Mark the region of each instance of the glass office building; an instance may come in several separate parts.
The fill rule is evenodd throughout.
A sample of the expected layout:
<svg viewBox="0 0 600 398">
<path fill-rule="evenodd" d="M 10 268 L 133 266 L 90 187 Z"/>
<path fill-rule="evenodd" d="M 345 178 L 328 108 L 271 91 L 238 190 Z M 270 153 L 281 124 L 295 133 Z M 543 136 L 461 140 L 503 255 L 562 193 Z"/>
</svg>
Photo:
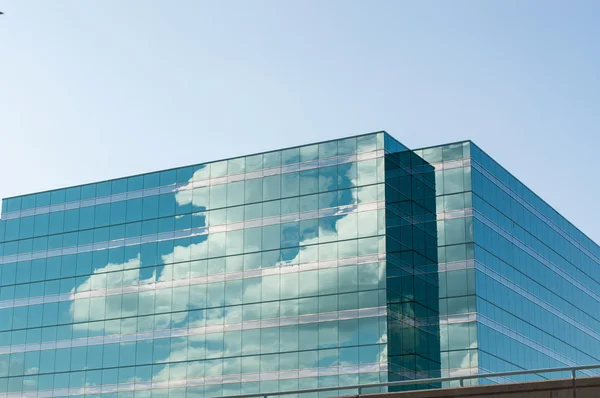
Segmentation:
<svg viewBox="0 0 600 398">
<path fill-rule="evenodd" d="M 383 131 L 354 137 L 5 199 L 0 220 L 0 397 L 210 397 L 341 386 L 485 372 L 594 363 L 600 361 L 598 288 L 600 248 L 474 145 L 466 142 L 411 151 Z"/>
</svg>

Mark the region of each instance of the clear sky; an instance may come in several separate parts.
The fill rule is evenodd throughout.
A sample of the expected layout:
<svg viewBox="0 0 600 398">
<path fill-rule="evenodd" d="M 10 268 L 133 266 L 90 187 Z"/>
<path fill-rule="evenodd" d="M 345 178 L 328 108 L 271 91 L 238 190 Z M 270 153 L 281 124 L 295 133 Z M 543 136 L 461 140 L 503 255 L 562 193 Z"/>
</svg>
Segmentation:
<svg viewBox="0 0 600 398">
<path fill-rule="evenodd" d="M 0 0 L 0 71 L 0 198 L 16 195 L 379 130 L 386 130 L 410 148 L 468 139 L 475 142 L 592 238 L 600 242 L 600 219 L 595 211 L 600 193 L 598 154 L 600 143 L 600 1 L 349 1 L 292 1 L 106 0 L 96 1 Z"/>
</svg>

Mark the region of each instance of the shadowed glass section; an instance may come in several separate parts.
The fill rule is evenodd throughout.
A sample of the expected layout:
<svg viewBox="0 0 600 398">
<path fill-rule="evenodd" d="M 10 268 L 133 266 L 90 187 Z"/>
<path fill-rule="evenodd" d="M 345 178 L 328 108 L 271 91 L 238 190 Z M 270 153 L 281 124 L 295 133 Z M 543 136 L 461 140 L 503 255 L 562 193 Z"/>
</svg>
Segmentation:
<svg viewBox="0 0 600 398">
<path fill-rule="evenodd" d="M 386 276 L 386 291 L 388 311 L 388 345 L 389 377 L 390 381 L 437 377 L 441 376 L 439 309 L 439 291 L 435 202 L 435 176 L 433 167 L 411 151 L 403 150 L 402 146 L 391 142 L 388 146 L 397 150 L 385 155 L 386 208 L 386 247 L 387 253 Z M 401 389 L 418 389 L 436 387 L 431 385 L 406 386 Z"/>
</svg>

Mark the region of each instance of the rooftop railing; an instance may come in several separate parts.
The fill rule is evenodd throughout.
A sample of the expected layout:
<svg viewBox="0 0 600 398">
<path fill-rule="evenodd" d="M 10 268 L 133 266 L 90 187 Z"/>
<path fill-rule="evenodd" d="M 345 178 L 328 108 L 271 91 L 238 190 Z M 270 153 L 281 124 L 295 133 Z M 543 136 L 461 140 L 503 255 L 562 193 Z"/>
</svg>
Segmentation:
<svg viewBox="0 0 600 398">
<path fill-rule="evenodd" d="M 562 372 L 569 373 L 572 380 L 577 379 L 577 372 L 590 371 L 588 370 L 600 369 L 600 364 L 582 366 L 553 368 L 492 373 L 436 378 L 429 378 L 379 383 L 346 386 L 332 387 L 275 392 L 238 395 L 223 397 L 226 398 L 264 398 L 291 395 L 337 391 L 341 393 L 346 390 L 349 393 L 345 395 L 360 396 L 367 394 L 372 394 L 373 392 L 365 393 L 365 390 L 384 387 L 397 387 L 427 384 L 438 384 L 446 382 L 458 381 L 460 387 L 464 386 L 464 380 L 481 379 L 487 379 L 516 376 L 529 375 L 540 375 L 545 374 Z M 585 375 L 592 378 L 595 375 Z M 338 396 L 344 396 L 343 393 Z"/>
</svg>

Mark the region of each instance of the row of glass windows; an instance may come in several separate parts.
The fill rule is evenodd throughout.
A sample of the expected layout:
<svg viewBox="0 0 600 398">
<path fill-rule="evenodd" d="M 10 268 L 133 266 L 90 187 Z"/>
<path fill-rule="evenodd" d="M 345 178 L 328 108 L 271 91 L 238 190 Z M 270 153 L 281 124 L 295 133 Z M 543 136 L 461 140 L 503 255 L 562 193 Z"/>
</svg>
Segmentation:
<svg viewBox="0 0 600 398">
<path fill-rule="evenodd" d="M 328 194 L 314 195 L 277 201 L 271 201 L 260 204 L 241 206 L 226 209 L 153 219 L 142 222 L 134 222 L 107 227 L 97 228 L 93 230 L 85 230 L 78 233 L 55 234 L 47 238 L 24 239 L 0 244 L 5 256 L 16 254 L 76 245 L 82 245 L 157 233 L 231 223 L 263 217 L 270 217 L 294 213 L 298 211 L 310 211 L 320 208 L 336 206 L 343 202 L 349 204 L 355 204 L 358 197 L 358 202 L 369 202 L 384 199 L 383 185 L 372 185 L 361 188 L 357 191 L 339 191 Z M 41 224 L 53 227 L 52 233 L 73 230 L 82 226 L 76 216 L 73 222 L 68 221 L 68 217 L 57 222 L 49 223 L 48 219 L 52 214 L 26 218 L 19 220 L 9 220 L 8 223 L 17 223 L 6 232 L 11 239 L 17 237 L 21 227 L 17 222 L 23 222 L 41 217 L 46 219 Z M 26 236 L 44 232 L 40 230 L 36 232 L 36 224 L 31 224 L 22 231 Z M 54 213 L 61 217 L 66 216 L 69 212 Z"/>
<path fill-rule="evenodd" d="M 251 304 L 148 315 L 139 315 L 131 311 L 123 313 L 123 309 L 119 308 L 121 319 L 109 315 L 110 320 L 78 323 L 55 326 L 35 327 L 24 329 L 0 332 L 0 347 L 6 347 L 10 345 L 34 344 L 90 338 L 89 345 L 93 344 L 98 336 L 118 336 L 129 335 L 132 340 L 147 338 L 146 332 L 166 331 L 167 335 L 173 329 L 181 330 L 217 326 L 243 324 L 236 326 L 246 328 L 258 326 L 253 321 L 294 317 L 301 316 L 298 320 L 289 318 L 286 322 L 307 323 L 314 323 L 317 317 L 311 316 L 317 314 L 331 314 L 334 318 L 337 311 L 343 311 L 337 315 L 349 317 L 364 314 L 378 313 L 380 308 L 385 305 L 385 290 L 344 293 L 337 296 L 324 296 Z M 347 312 L 371 308 L 360 313 Z M 81 345 L 86 345 L 85 341 L 80 341 Z M 211 329 L 213 332 L 222 328 Z M 38 349 L 31 345 L 31 350 Z"/>
<path fill-rule="evenodd" d="M 11 241 L 20 238 L 25 240 L 3 244 L 5 256 L 28 250 L 34 251 L 54 248 L 65 241 L 69 244 L 76 240 L 84 244 L 127 237 L 138 236 L 146 231 L 166 232 L 175 229 L 195 228 L 210 225 L 219 225 L 247 220 L 293 213 L 384 199 L 383 185 L 379 184 L 353 189 L 265 202 L 207 212 L 196 212 L 193 216 L 188 214 L 192 209 L 193 198 L 186 198 L 188 208 L 182 210 L 182 214 L 175 216 L 174 207 L 169 205 L 169 210 L 162 211 L 158 196 L 48 214 L 9 220 L 0 224 L 5 225 L 5 241 Z M 456 206 L 465 205 L 459 196 L 448 196 L 448 210 Z M 446 176 L 443 180 L 463 179 L 462 173 L 469 168 L 459 168 L 442 172 L 458 172 L 457 176 Z M 461 183 L 452 183 L 460 193 L 467 188 Z M 30 239 L 45 234 L 55 235 L 47 239 Z M 76 230 L 84 229 L 95 228 L 97 230 L 74 234 Z M 142 223 L 138 220 L 150 218 Z M 71 232 L 61 236 L 62 232 Z M 203 211 L 206 206 L 199 206 Z"/>
<path fill-rule="evenodd" d="M 530 266 L 524 268 L 523 272 L 536 280 L 543 280 L 546 287 L 552 291 L 568 292 L 559 299 L 555 295 L 550 295 L 552 303 L 559 302 L 559 306 L 564 306 L 563 301 L 567 301 L 575 306 L 583 309 L 599 320 L 600 307 L 587 305 L 589 300 L 600 301 L 600 297 L 596 292 L 599 285 L 597 268 L 599 264 L 579 252 L 578 259 L 573 257 L 568 260 L 563 256 L 554 251 L 555 247 L 551 242 L 541 242 L 526 231 L 513 222 L 513 231 L 517 238 L 507 234 L 495 224 L 488 219 L 482 217 L 482 222 L 486 224 L 485 230 L 492 229 L 487 235 L 482 235 L 487 239 L 481 243 L 488 247 L 492 241 L 498 245 L 490 248 L 493 253 L 504 261 L 510 264 L 521 261 Z M 499 246 L 506 247 L 518 247 L 512 256 L 498 250 Z M 500 225 L 504 225 L 508 222 L 503 215 L 497 218 Z M 546 291 L 540 292 L 547 296 Z M 555 249 L 560 249 L 560 244 Z"/>
<path fill-rule="evenodd" d="M 523 314 L 519 313 L 513 315 L 502 310 L 498 307 L 492 308 L 484 306 L 481 309 L 489 311 L 489 315 L 497 322 L 503 321 L 510 322 L 510 326 L 497 326 L 500 327 L 510 327 L 512 334 L 520 336 L 525 336 L 526 342 L 534 342 L 538 347 L 542 347 L 546 350 L 552 352 L 554 357 L 563 360 L 568 359 L 573 361 L 576 357 L 579 364 L 597 363 L 600 352 L 597 347 L 598 345 L 598 338 L 591 339 L 586 335 L 572 326 L 568 326 L 557 321 L 540 324 L 537 320 L 530 323 L 522 318 Z M 539 312 L 536 317 L 540 319 Z M 541 327 L 545 329 L 538 329 Z"/>
<path fill-rule="evenodd" d="M 258 278 L 212 283 L 206 285 L 186 286 L 157 290 L 151 290 L 127 294 L 88 298 L 80 298 L 73 300 L 0 309 L 0 316 L 3 320 L 0 330 L 5 330 L 52 325 L 75 322 L 83 322 L 139 315 L 208 308 L 259 302 L 269 300 L 290 299 L 296 297 L 307 297 L 372 289 L 385 288 L 385 280 L 382 266 L 365 264 L 358 267 L 344 267 L 337 269 L 329 269 L 309 271 L 296 274 L 275 275 Z M 330 304 L 333 308 L 337 302 L 333 299 Z M 343 279 L 339 285 L 338 277 Z M 350 300 L 347 305 L 353 304 Z"/>
<path fill-rule="evenodd" d="M 600 257 L 592 255 L 583 251 L 575 244 L 569 240 L 513 198 L 508 195 L 488 179 L 477 174 L 473 175 L 477 184 L 474 200 L 478 209 L 497 224 L 510 231 L 520 240 L 549 259 L 570 268 L 579 268 L 596 279 L 600 280 L 597 270 L 600 263 Z"/>
<path fill-rule="evenodd" d="M 3 201 L 2 213 L 57 204 L 127 192 L 164 186 L 196 180 L 220 177 L 285 165 L 359 153 L 383 149 L 383 137 L 381 133 L 358 137 L 352 137 L 347 139 L 271 152 L 217 162 L 185 167 L 114 180 L 12 198 Z"/>
<path fill-rule="evenodd" d="M 479 358 L 480 368 L 492 372 L 500 372 L 519 371 L 525 369 L 520 365 L 516 365 L 517 361 L 513 358 L 502 359 L 481 349 L 479 351 Z M 563 362 L 553 359 L 534 350 L 525 346 L 523 352 L 528 355 L 529 360 L 522 361 L 525 363 L 530 362 L 532 365 L 529 369 L 554 368 L 565 367 Z M 526 375 L 512 376 L 509 378 L 505 378 L 506 382 L 524 382 L 548 380 L 548 378 L 565 379 L 572 377 L 571 372 L 554 372 L 550 374 L 545 374 L 543 377 L 538 375 Z M 481 384 L 497 384 L 497 380 L 481 379 Z M 552 363 L 548 366 L 537 365 L 543 363 Z"/>
<path fill-rule="evenodd" d="M 240 231 L 235 231 L 197 237 L 202 239 L 187 238 L 174 241 L 165 241 L 65 256 L 60 256 L 9 264 L 2 264 L 2 286 L 62 278 L 68 284 L 68 279 L 77 276 L 82 279 L 88 275 L 130 269 L 210 258 L 209 263 L 193 262 L 194 275 L 202 275 L 204 269 L 219 273 L 226 272 L 228 266 L 233 271 L 272 267 L 282 263 L 293 264 L 332 260 L 385 252 L 385 238 L 381 236 L 335 241 L 330 241 L 325 235 L 317 239 L 315 229 L 308 229 L 302 242 L 315 243 L 310 245 L 291 247 L 279 250 L 281 235 L 285 238 L 284 243 L 288 241 L 289 235 L 282 235 L 280 228 L 263 227 Z M 373 225 L 363 233 L 371 237 L 380 231 Z M 262 237 L 272 235 L 272 239 L 266 239 L 262 245 Z M 231 255 L 222 261 L 215 258 Z M 339 230 L 351 233 L 351 228 Z"/>
<path fill-rule="evenodd" d="M 100 381 L 106 381 L 107 385 L 109 380 L 123 380 L 124 384 L 139 376 L 131 376 L 130 368 L 96 370 L 68 373 L 60 373 L 53 375 L 35 375 L 0 379 L 0 393 L 5 391 L 16 393 L 39 390 L 53 390 L 53 396 L 79 398 L 89 397 L 116 398 L 195 398 L 229 396 L 243 394 L 265 393 L 283 391 L 291 391 L 331 387 L 340 387 L 353 386 L 361 384 L 373 384 L 388 381 L 388 372 L 366 372 L 315 377 L 291 378 L 276 380 L 233 382 L 222 384 L 210 384 L 195 386 L 169 388 L 165 387 L 132 391 L 113 392 L 100 395 L 96 392 L 85 395 L 77 395 L 69 394 L 68 388 L 82 388 L 86 386 L 101 386 Z M 357 393 L 356 389 L 303 394 L 299 396 L 310 398 L 321 397 L 332 397 L 349 394 Z M 362 389 L 366 393 L 374 393 L 385 392 L 385 387 L 370 387 Z M 142 366 L 135 368 L 133 375 L 144 374 L 149 371 Z M 299 395 L 289 394 L 291 398 Z"/>
<path fill-rule="evenodd" d="M 255 174 L 239 175 L 234 179 L 218 178 L 179 184 L 116 195 L 95 199 L 72 202 L 65 205 L 55 205 L 3 214 L 3 218 L 7 220 L 41 214 L 53 213 L 108 204 L 159 196 L 162 210 L 169 204 L 170 194 L 174 194 L 177 207 L 176 212 L 184 212 L 192 206 L 202 207 L 211 200 L 211 207 L 220 207 L 225 203 L 237 205 L 247 202 L 254 202 L 277 197 L 290 197 L 291 194 L 300 195 L 344 189 L 371 181 L 377 181 L 381 175 L 383 166 L 383 153 L 372 153 L 357 163 L 355 159 L 339 159 L 345 161 L 339 165 L 332 164 L 312 164 L 305 170 L 274 170 L 265 176 Z M 401 169 L 403 178 L 410 175 L 408 171 Z M 421 176 L 415 176 L 417 180 L 424 182 Z M 367 170 L 376 166 L 377 170 Z M 280 187 L 282 192 L 278 194 Z"/>
<path fill-rule="evenodd" d="M 210 212 L 169 218 L 165 218 L 124 225 L 110 228 L 110 236 L 107 228 L 90 231 L 86 233 L 57 235 L 47 238 L 37 238 L 33 240 L 25 240 L 19 241 L 18 249 L 22 254 L 24 250 L 33 250 L 38 249 L 46 244 L 50 249 L 60 247 L 84 246 L 93 243 L 99 243 L 132 237 L 142 236 L 144 242 L 160 239 L 172 239 L 174 235 L 166 235 L 158 237 L 155 235 L 176 231 L 189 234 L 189 229 L 194 228 L 204 234 L 211 231 L 238 230 L 262 225 L 276 225 L 288 220 L 280 220 L 278 216 L 274 219 L 262 220 L 244 225 L 235 223 L 226 227 L 224 223 L 216 224 L 221 226 L 210 230 L 205 229 L 208 223 L 214 226 L 215 222 L 225 221 L 220 218 L 221 214 Z M 356 216 L 350 215 L 359 211 L 360 217 L 367 218 L 363 213 L 366 209 L 377 208 L 377 203 L 373 202 L 368 205 L 343 210 L 339 209 L 333 209 L 325 214 L 321 213 L 320 217 L 316 212 L 300 216 L 303 224 L 319 222 L 315 220 L 321 218 L 320 225 L 329 225 L 329 229 L 336 227 L 336 223 L 346 218 L 350 221 L 355 220 Z M 284 224 L 286 226 L 298 226 L 298 221 L 292 219 L 298 218 L 297 214 L 296 217 L 290 217 L 293 222 Z M 9 242 L 4 246 L 9 250 Z M 11 250 L 17 247 L 13 244 Z M 342 214 L 331 217 L 336 213 Z M 348 226 L 353 229 L 353 224 Z M 207 215 L 210 221 L 207 223 Z"/>
<path fill-rule="evenodd" d="M 438 163 L 444 161 L 451 161 L 466 158 L 470 158 L 471 154 L 471 142 L 467 141 L 434 147 L 419 149 L 415 150 L 414 153 L 422 158 L 429 163 Z"/>
<path fill-rule="evenodd" d="M 563 268 L 552 262 L 518 240 L 507 234 L 501 229 L 484 217 L 478 215 L 477 219 L 493 230 L 486 241 L 486 248 L 503 261 L 512 264 L 513 260 L 502 255 L 496 248 L 487 246 L 489 242 L 495 240 L 501 245 L 515 248 L 515 252 L 520 256 L 525 258 L 534 268 L 533 272 L 546 273 L 551 276 L 548 280 L 548 287 L 554 288 L 557 282 L 562 283 L 566 282 L 569 289 L 580 290 L 584 294 L 586 294 L 598 301 L 599 297 L 595 292 L 596 282 L 590 282 L 590 279 L 579 272 Z M 572 301 L 572 296 L 570 295 L 564 298 Z M 552 276 L 553 271 L 557 276 Z M 561 278 L 565 280 L 565 282 L 561 282 Z"/>
<path fill-rule="evenodd" d="M 381 358 L 377 345 L 367 349 L 363 347 L 385 342 L 386 327 L 385 317 L 380 317 L 287 326 L 177 337 L 58 349 L 0 355 L 0 377 L 13 376 L 28 374 L 61 372 L 174 362 L 267 354 L 274 354 L 270 356 L 263 356 L 265 362 L 271 362 L 271 366 L 249 371 L 273 371 L 283 369 L 297 369 L 301 367 L 313 367 L 314 363 L 298 363 L 299 351 L 346 347 L 354 347 L 354 351 L 357 355 L 361 349 L 366 353 L 362 359 L 363 363 L 378 362 L 387 358 Z M 280 367 L 279 358 L 285 352 L 289 353 L 287 365 Z M 332 358 L 328 366 L 337 365 L 338 358 Z M 255 357 L 251 362 L 258 362 Z M 231 373 L 242 373 L 238 370 Z M 337 350 L 329 354 L 337 354 Z"/>
<path fill-rule="evenodd" d="M 280 223 L 280 221 L 263 226 L 247 225 L 245 229 L 239 224 L 225 228 L 214 228 L 210 230 L 203 229 L 197 230 L 204 233 L 191 235 L 189 230 L 184 230 L 176 234 L 170 233 L 146 234 L 139 238 L 125 242 L 103 241 L 93 246 L 74 240 L 70 242 L 62 241 L 69 244 L 76 243 L 69 248 L 71 254 L 80 250 L 79 256 L 84 257 L 91 256 L 92 250 L 118 249 L 131 251 L 128 247 L 139 246 L 140 242 L 157 244 L 163 247 L 189 245 L 191 241 L 197 244 L 204 242 L 218 242 L 224 238 L 232 244 L 245 246 L 247 242 L 249 246 L 243 249 L 247 252 L 256 245 L 264 250 L 297 246 L 301 243 L 315 243 L 320 241 L 325 242 L 341 239 L 355 238 L 357 236 L 367 236 L 373 233 L 373 229 L 382 230 L 385 226 L 384 214 L 383 210 L 369 210 L 361 209 L 361 211 L 332 216 L 313 217 L 298 221 Z M 63 252 L 54 250 L 50 253 L 36 253 L 36 260 L 42 260 L 45 254 L 51 257 Z M 4 263 L 13 258 L 4 257 Z M 374 203 L 368 208 L 377 208 Z M 79 243 L 77 250 L 73 249 Z M 125 243 L 130 244 L 124 248 Z M 22 245 L 21 249 L 27 249 Z M 182 238 L 173 239 L 179 236 Z"/>
<path fill-rule="evenodd" d="M 547 331 L 556 337 L 585 351 L 594 350 L 599 340 L 595 329 L 577 324 L 565 314 L 557 311 L 551 312 L 542 301 L 536 302 L 515 293 L 511 289 L 481 273 L 477 271 L 477 282 L 480 287 L 479 294 L 482 298 L 499 307 L 509 311 L 515 318 L 499 319 L 508 321 L 507 327 L 517 328 L 518 319 L 523 320 L 527 318 L 527 322 L 539 329 L 537 333 L 533 328 L 527 331 L 532 332 L 533 340 L 545 346 L 555 346 L 541 330 Z M 499 315 L 495 310 L 492 314 L 482 312 L 485 316 L 494 317 Z M 505 301 L 516 301 L 510 307 Z M 491 307 L 482 307 L 483 310 Z"/>
<path fill-rule="evenodd" d="M 54 235 L 16 241 L 0 243 L 0 249 L 4 248 L 4 256 L 49 250 L 53 250 L 63 247 L 85 246 L 94 243 L 105 243 L 111 241 L 142 237 L 147 241 L 158 240 L 157 234 L 163 234 L 175 231 L 189 234 L 191 228 L 195 231 L 210 232 L 205 228 L 218 225 L 221 230 L 250 228 L 260 224 L 272 225 L 281 223 L 280 215 L 289 215 L 291 219 L 298 218 L 306 220 L 322 218 L 339 212 L 338 218 L 343 218 L 354 212 L 360 211 L 377 206 L 376 195 L 364 204 L 348 208 L 326 207 L 328 212 L 318 214 L 315 207 L 310 213 L 289 212 L 292 210 L 285 202 L 282 210 L 280 202 L 267 202 L 256 207 L 250 206 L 203 212 L 116 225 L 114 226 Z M 253 220 L 243 225 L 238 223 Z"/>
<path fill-rule="evenodd" d="M 318 205 L 319 198 L 328 202 L 326 207 L 331 207 L 333 202 L 352 202 L 355 198 L 351 189 L 357 186 L 371 185 L 383 181 L 382 173 L 376 171 L 377 165 L 376 159 L 357 163 L 355 168 L 353 164 L 345 165 L 350 168 L 346 173 L 358 172 L 359 178 L 349 176 L 345 180 L 340 177 L 340 184 L 336 175 L 321 178 L 322 185 L 318 183 L 318 175 L 301 178 L 295 173 L 237 182 L 174 192 L 141 198 L 27 217 L 6 220 L 4 240 L 9 240 L 82 229 L 104 227 L 109 225 L 184 214 L 196 211 L 201 211 L 288 198 L 296 199 L 285 203 L 292 208 L 309 208 Z M 304 205 L 300 206 L 300 199 L 294 197 L 317 194 L 329 190 L 329 195 L 317 196 L 301 199 Z M 335 192 L 339 190 L 346 192 Z"/>
<path fill-rule="evenodd" d="M 482 201 L 481 221 L 485 226 L 475 226 L 487 233 L 481 235 L 483 240 L 482 244 L 489 248 L 492 252 L 509 263 L 525 260 L 531 262 L 544 264 L 544 267 L 536 267 L 536 271 L 548 274 L 542 279 L 548 282 L 548 287 L 556 291 L 561 291 L 556 283 L 564 283 L 584 291 L 578 294 L 594 296 L 600 284 L 600 276 L 597 269 L 600 264 L 585 255 L 565 257 L 565 251 L 557 252 L 563 245 L 554 246 L 551 242 L 540 241 L 511 219 L 496 211 L 487 203 Z M 497 251 L 499 246 L 519 247 L 518 251 L 506 253 Z M 541 279 L 541 275 L 535 275 L 535 279 Z M 526 268 L 525 272 L 531 272 L 532 269 Z M 571 295 L 565 299 L 572 300 Z M 511 231 L 510 235 L 504 231 Z M 508 225 L 513 225 L 509 230 Z M 476 195 L 477 202 L 480 200 Z"/>
<path fill-rule="evenodd" d="M 497 327 L 498 329 L 508 331 L 515 336 L 518 336 L 528 342 L 535 342 L 539 347 L 543 347 L 554 353 L 558 356 L 572 360 L 579 358 L 578 363 L 582 364 L 597 363 L 600 351 L 597 347 L 597 343 L 591 346 L 587 346 L 581 345 L 579 340 L 575 339 L 571 340 L 571 333 L 564 329 L 560 331 L 550 328 L 541 329 L 527 319 L 520 318 L 517 314 L 510 313 L 498 306 L 491 303 L 483 298 L 479 298 L 478 305 L 482 313 L 486 314 L 484 319 L 488 325 Z"/>
<path fill-rule="evenodd" d="M 543 302 L 548 304 L 575 320 L 588 326 L 595 330 L 599 327 L 600 310 L 597 298 L 579 289 L 534 259 L 517 251 L 515 264 L 521 265 L 518 268 L 504 261 L 483 248 L 478 250 L 477 258 L 481 264 L 485 264 L 486 268 L 527 292 Z"/>
<path fill-rule="evenodd" d="M 0 308 L 11 306 L 6 300 L 18 299 L 15 305 L 23 305 L 23 299 L 31 297 L 52 296 L 85 292 L 90 290 L 109 289 L 158 283 L 159 285 L 151 286 L 152 289 L 170 287 L 170 283 L 161 283 L 172 281 L 186 281 L 194 286 L 229 279 L 233 281 L 257 276 L 257 272 L 250 274 L 241 274 L 242 269 L 248 271 L 261 267 L 260 261 L 262 253 L 258 253 L 258 261 L 252 266 L 249 256 L 238 256 L 226 257 L 139 268 L 139 257 L 134 257 L 123 263 L 95 270 L 93 274 L 76 278 L 67 278 L 48 280 L 44 282 L 6 286 L 0 288 Z M 306 271 L 317 268 L 318 263 L 310 263 L 294 268 L 285 268 L 282 273 L 288 275 L 297 275 L 297 272 Z M 349 263 L 339 270 L 339 274 L 356 273 L 356 265 Z M 128 292 L 148 289 L 148 287 L 141 287 L 134 290 L 128 289 Z M 337 267 L 338 263 L 327 264 L 327 268 Z M 359 269 L 364 271 L 369 265 L 361 265 Z M 288 266 L 298 264 L 289 262 L 281 265 Z M 279 271 L 274 271 L 269 274 L 279 274 Z M 175 282 L 180 286 L 187 283 Z M 367 261 L 374 261 L 370 256 Z M 232 272 L 237 274 L 223 275 Z M 359 261 L 354 257 L 353 262 Z M 243 265 L 244 257 L 247 261 Z"/>
<path fill-rule="evenodd" d="M 480 366 L 493 372 L 505 371 L 506 365 L 503 366 L 501 361 L 510 363 L 514 367 L 522 369 L 535 369 L 570 366 L 569 362 L 572 361 L 578 364 L 590 364 L 590 362 L 586 362 L 586 355 L 577 354 L 577 355 L 568 359 L 565 358 L 561 359 L 554 358 L 508 336 L 484 325 L 480 325 L 480 348 L 488 353 L 492 355 L 500 361 L 494 360 L 491 358 L 481 358 Z"/>
<path fill-rule="evenodd" d="M 475 225 L 478 230 L 488 233 L 482 236 L 481 244 L 491 255 L 482 252 L 482 261 L 487 260 L 494 269 L 499 269 L 499 273 L 517 284 L 527 288 L 528 280 L 543 281 L 543 288 L 537 283 L 529 283 L 529 287 L 537 296 L 568 313 L 572 313 L 580 319 L 584 320 L 591 316 L 596 323 L 599 318 L 600 312 L 598 306 L 589 306 L 590 299 L 594 302 L 600 301 L 600 296 L 596 293 L 598 284 L 587 276 L 567 268 L 566 269 L 551 262 L 528 247 L 510 237 L 501 235 L 493 231 L 489 231 L 488 225 L 483 226 Z M 504 269 L 500 269 L 502 264 L 512 265 Z M 512 264 L 523 264 L 527 266 L 516 267 Z M 501 249 L 510 250 L 508 254 Z M 561 296 L 554 293 L 561 292 Z"/>
<path fill-rule="evenodd" d="M 532 191 L 491 158 L 475 145 L 471 144 L 473 159 L 484 169 L 500 181 L 515 194 L 519 196 L 519 201 L 524 201 L 528 203 L 528 206 L 538 212 L 552 222 L 555 226 L 563 231 L 575 241 L 587 250 L 591 251 L 598 258 L 600 258 L 600 246 L 589 238 Z M 477 182 L 475 178 L 473 182 Z"/>
</svg>

